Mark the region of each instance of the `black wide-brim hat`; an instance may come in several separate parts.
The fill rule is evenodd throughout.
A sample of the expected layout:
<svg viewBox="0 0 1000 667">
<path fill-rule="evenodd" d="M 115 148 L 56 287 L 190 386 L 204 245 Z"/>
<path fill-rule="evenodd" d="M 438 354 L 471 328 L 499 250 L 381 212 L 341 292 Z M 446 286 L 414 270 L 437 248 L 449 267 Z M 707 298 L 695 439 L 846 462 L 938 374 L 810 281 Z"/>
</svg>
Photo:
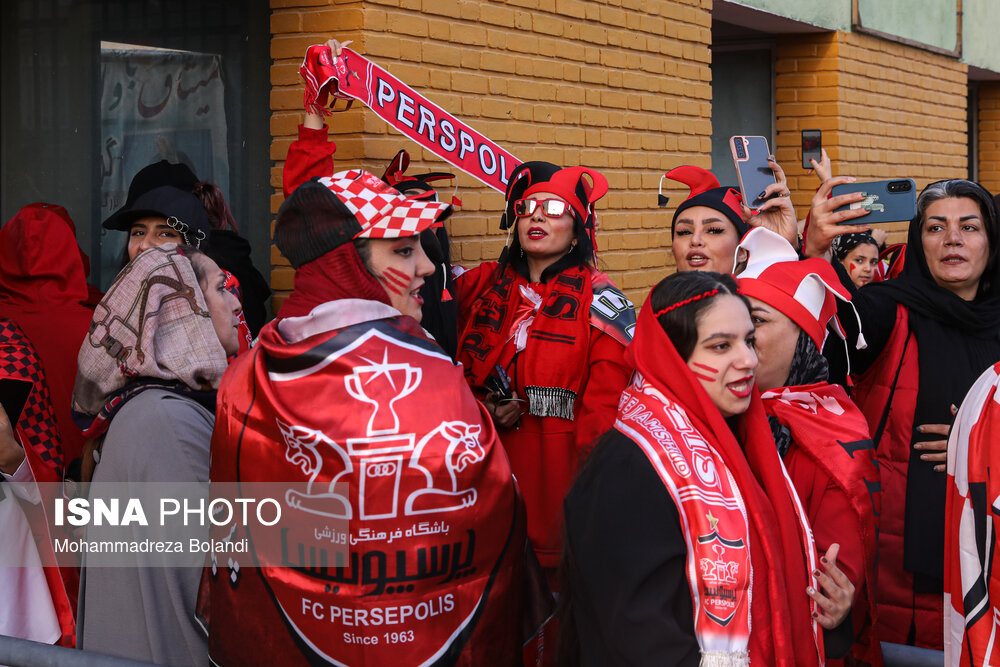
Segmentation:
<svg viewBox="0 0 1000 667">
<path fill-rule="evenodd" d="M 127 232 L 135 221 L 149 217 L 161 217 L 166 219 L 169 224 L 183 234 L 187 242 L 195 245 L 208 236 L 210 225 L 206 211 L 201 201 L 193 194 L 172 186 L 160 186 L 140 195 L 132 204 L 121 209 L 103 223 L 103 228 Z"/>
</svg>

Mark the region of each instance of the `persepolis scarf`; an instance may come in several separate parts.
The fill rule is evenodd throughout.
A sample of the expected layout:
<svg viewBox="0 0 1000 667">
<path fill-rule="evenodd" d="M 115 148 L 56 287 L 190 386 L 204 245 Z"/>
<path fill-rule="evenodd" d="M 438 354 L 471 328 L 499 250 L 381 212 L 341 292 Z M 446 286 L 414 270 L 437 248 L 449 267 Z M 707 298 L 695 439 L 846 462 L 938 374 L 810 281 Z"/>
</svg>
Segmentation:
<svg viewBox="0 0 1000 667">
<path fill-rule="evenodd" d="M 115 412 L 130 398 L 146 388 L 158 387 L 181 393 L 190 393 L 196 400 L 215 391 L 226 368 L 226 355 L 215 331 L 207 306 L 190 261 L 175 244 L 166 244 L 143 252 L 124 268 L 97 307 L 89 331 L 78 356 L 78 372 L 73 394 L 74 418 L 89 438 L 101 436 Z"/>
<path fill-rule="evenodd" d="M 949 438 L 947 464 L 944 603 L 945 615 L 944 654 L 946 667 L 968 667 L 1000 663 L 1000 640 L 997 636 L 1000 619 L 1000 557 L 996 548 L 997 510 L 996 498 L 1000 495 L 1000 481 L 994 473 L 1000 466 L 1000 452 L 995 445 L 1000 428 L 1000 362 L 986 370 L 971 388 L 958 413 Z"/>
<path fill-rule="evenodd" d="M 308 49 L 299 72 L 305 81 L 304 104 L 308 110 L 328 115 L 325 109 L 328 101 L 358 99 L 391 127 L 414 141 L 429 151 L 499 192 L 504 193 L 511 173 L 520 161 L 488 138 L 441 108 L 374 63 L 350 49 L 343 49 L 341 56 L 334 60 L 328 46 L 314 45 Z"/>
<path fill-rule="evenodd" d="M 490 289 L 483 294 L 467 321 L 458 358 L 465 365 L 467 378 L 473 387 L 484 386 L 487 377 L 493 373 L 506 345 L 514 345 L 516 350 L 513 364 L 508 371 L 512 378 L 526 389 L 529 413 L 536 416 L 574 419 L 573 406 L 587 376 L 587 351 L 590 334 L 590 308 L 594 292 L 594 279 L 601 275 L 586 266 L 568 268 L 545 283 L 532 283 L 508 266 L 502 269 Z"/>
<path fill-rule="evenodd" d="M 688 546 L 687 569 L 695 615 L 695 629 L 705 667 L 758 664 L 789 666 L 822 664 L 822 634 L 810 615 L 815 607 L 804 591 L 807 585 L 817 586 L 811 573 L 816 567 L 817 559 L 811 533 L 800 503 L 776 451 L 758 395 L 754 397 L 749 410 L 738 421 L 739 440 L 679 355 L 653 314 L 648 298 L 640 313 L 635 338 L 626 351 L 626 360 L 638 371 L 623 394 L 615 427 L 633 439 L 643 449 L 677 506 Z"/>
</svg>

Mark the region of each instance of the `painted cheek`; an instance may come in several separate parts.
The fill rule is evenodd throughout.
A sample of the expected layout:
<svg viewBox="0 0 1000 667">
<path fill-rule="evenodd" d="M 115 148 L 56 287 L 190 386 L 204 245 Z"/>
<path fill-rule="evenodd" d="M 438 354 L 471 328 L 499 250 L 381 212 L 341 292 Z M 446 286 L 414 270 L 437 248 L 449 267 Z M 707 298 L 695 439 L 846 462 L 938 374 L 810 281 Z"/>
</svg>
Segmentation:
<svg viewBox="0 0 1000 667">
<path fill-rule="evenodd" d="M 385 270 L 382 276 L 383 281 L 387 289 L 395 294 L 400 295 L 406 292 L 411 280 L 408 275 L 394 268 L 390 267 Z"/>
<path fill-rule="evenodd" d="M 857 266 L 852 262 L 850 262 L 849 265 L 849 273 L 853 273 L 857 270 Z"/>
<path fill-rule="evenodd" d="M 693 370 L 693 374 L 700 379 L 707 382 L 713 383 L 717 381 L 717 375 L 719 371 L 715 368 L 708 365 L 693 361 L 691 365 L 707 372 L 703 373 Z"/>
</svg>

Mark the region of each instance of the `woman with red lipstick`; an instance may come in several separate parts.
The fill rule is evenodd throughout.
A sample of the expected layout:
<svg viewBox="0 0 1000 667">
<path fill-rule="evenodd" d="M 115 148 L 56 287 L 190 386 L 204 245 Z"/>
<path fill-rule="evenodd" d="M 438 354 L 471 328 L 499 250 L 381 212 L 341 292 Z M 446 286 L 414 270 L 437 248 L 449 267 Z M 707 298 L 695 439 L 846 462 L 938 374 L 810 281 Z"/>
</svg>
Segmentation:
<svg viewBox="0 0 1000 667">
<path fill-rule="evenodd" d="M 654 288 L 640 312 L 634 342 L 626 349 L 626 360 L 636 371 L 622 395 L 614 427 L 598 442 L 565 501 L 566 535 L 563 596 L 568 612 L 561 619 L 564 655 L 577 648 L 579 664 L 762 665 L 822 665 L 824 643 L 819 629 L 840 625 L 850 606 L 841 599 L 849 583 L 836 565 L 836 544 L 819 560 L 803 510 L 779 460 L 760 399 L 753 389 L 758 362 L 749 307 L 731 276 L 708 272 L 681 272 L 664 279 Z"/>
<path fill-rule="evenodd" d="M 585 167 L 561 168 L 546 162 L 530 162 L 520 165 L 511 176 L 502 228 L 509 230 L 510 245 L 496 262 L 488 262 L 458 277 L 461 339 L 458 358 L 466 367 L 466 376 L 493 416 L 527 504 L 529 535 L 543 567 L 554 575 L 561 548 L 561 503 L 588 444 L 613 424 L 615 405 L 629 375 L 622 358 L 636 320 L 632 304 L 594 265 L 594 205 L 607 191 L 606 178 Z M 510 395 L 501 394 L 504 378 L 509 378 Z"/>
<path fill-rule="evenodd" d="M 983 369 L 1000 360 L 1000 232 L 997 209 L 991 194 L 974 182 L 958 179 L 936 182 L 926 187 L 917 200 L 917 215 L 910 223 L 905 264 L 898 278 L 873 283 L 857 291 L 843 267 L 834 264 L 844 286 L 855 292 L 853 297 L 868 344 L 866 349 L 849 349 L 851 370 L 859 375 L 853 398 L 867 418 L 875 443 L 883 490 L 878 563 L 878 629 L 880 640 L 942 649 L 942 597 L 944 570 L 945 468 L 947 438 L 954 411 Z M 822 257 L 836 234 L 866 231 L 863 208 L 838 213 L 834 209 L 860 199 L 859 193 L 827 198 L 833 185 L 850 180 L 842 177 L 826 180 L 814 197 L 805 254 Z M 846 367 L 837 345 L 825 351 L 831 362 L 831 377 L 844 378 Z M 855 334 L 853 317 L 840 317 L 849 335 Z M 854 225 L 836 225 L 856 218 Z"/>
<path fill-rule="evenodd" d="M 732 273 L 737 245 L 752 226 L 765 226 L 780 234 L 793 244 L 798 243 L 794 209 L 791 205 L 786 180 L 780 166 L 772 159 L 770 163 L 778 181 L 768 187 L 762 195 L 769 198 L 754 216 L 745 205 L 740 192 L 734 187 L 721 187 L 716 177 L 707 170 L 692 166 L 680 166 L 666 173 L 663 177 L 683 183 L 690 188 L 690 194 L 675 210 L 671 227 L 671 249 L 677 271 L 711 271 L 725 273 Z"/>
</svg>

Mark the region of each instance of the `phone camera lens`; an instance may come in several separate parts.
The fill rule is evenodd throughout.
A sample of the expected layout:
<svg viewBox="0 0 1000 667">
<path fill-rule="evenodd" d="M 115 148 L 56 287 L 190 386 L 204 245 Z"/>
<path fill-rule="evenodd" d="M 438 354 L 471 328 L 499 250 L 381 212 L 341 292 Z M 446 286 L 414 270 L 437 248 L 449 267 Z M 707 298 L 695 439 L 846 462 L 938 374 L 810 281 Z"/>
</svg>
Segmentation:
<svg viewBox="0 0 1000 667">
<path fill-rule="evenodd" d="M 737 141 L 736 146 L 736 151 L 737 157 L 742 158 L 746 158 L 746 153 L 742 141 Z"/>
</svg>

